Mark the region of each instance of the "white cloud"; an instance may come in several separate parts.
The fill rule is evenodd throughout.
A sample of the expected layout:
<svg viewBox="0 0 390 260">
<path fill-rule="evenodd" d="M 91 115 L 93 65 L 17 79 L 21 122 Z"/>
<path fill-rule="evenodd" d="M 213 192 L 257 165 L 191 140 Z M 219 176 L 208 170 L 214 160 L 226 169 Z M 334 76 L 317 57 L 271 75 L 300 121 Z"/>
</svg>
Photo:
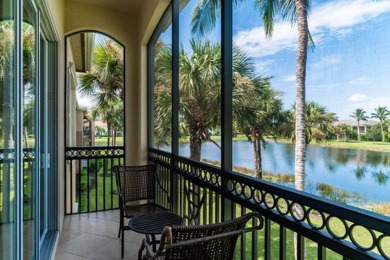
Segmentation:
<svg viewBox="0 0 390 260">
<path fill-rule="evenodd" d="M 342 1 L 336 0 L 331 2 L 314 7 L 309 15 L 309 28 L 314 39 L 316 45 L 320 45 L 324 38 L 330 34 L 338 37 L 342 37 L 352 32 L 352 28 L 356 25 L 365 23 L 385 13 L 390 11 L 390 1 L 355 0 L 344 0 Z M 297 30 L 292 28 L 290 21 L 276 21 L 274 24 L 274 30 L 272 38 L 266 38 L 263 27 L 256 27 L 249 30 L 244 30 L 237 33 L 234 38 L 235 44 L 243 50 L 249 55 L 253 57 L 263 57 L 275 54 L 284 50 L 296 49 L 297 39 Z"/>
<path fill-rule="evenodd" d="M 272 38 L 266 38 L 263 27 L 257 27 L 250 30 L 241 31 L 234 37 L 234 41 L 236 45 L 246 52 L 249 56 L 256 57 L 262 57 L 275 54 L 285 49 L 290 49 L 295 48 L 297 40 L 297 36 L 291 28 L 290 24 L 286 22 L 283 22 L 274 24 L 274 32 Z"/>
<path fill-rule="evenodd" d="M 287 75 L 282 78 L 282 81 L 289 82 L 295 82 L 296 80 L 296 75 L 294 74 L 289 74 L 291 75 Z"/>
<path fill-rule="evenodd" d="M 368 99 L 366 95 L 359 93 L 357 93 L 352 95 L 348 98 L 348 102 L 353 103 L 359 103 L 367 101 Z"/>
<path fill-rule="evenodd" d="M 318 92 L 318 89 L 324 89 L 328 90 L 331 89 L 335 89 L 335 90 L 340 88 L 342 84 L 338 83 L 328 83 L 330 84 L 326 84 L 318 85 L 308 86 L 308 91 L 311 90 L 317 90 Z"/>
<path fill-rule="evenodd" d="M 340 63 L 341 59 L 340 56 L 336 55 L 328 55 L 323 57 L 317 62 L 313 64 L 313 68 L 316 69 L 326 68 L 330 66 L 333 66 Z"/>
<path fill-rule="evenodd" d="M 255 72 L 256 74 L 265 75 L 269 71 L 268 68 L 274 61 L 272 60 L 259 60 L 261 61 L 256 61 L 254 65 L 255 67 Z"/>
<path fill-rule="evenodd" d="M 374 82 L 373 78 L 365 77 L 360 77 L 350 81 L 349 83 L 352 85 L 370 85 Z"/>
<path fill-rule="evenodd" d="M 375 2 L 371 0 L 347 0 L 341 1 L 337 0 L 321 5 L 314 9 L 312 13 L 309 16 L 309 25 L 311 30 L 317 31 L 321 28 L 328 28 L 332 30 L 347 29 L 359 24 L 366 22 L 390 10 L 390 1 L 379 1 Z"/>
</svg>

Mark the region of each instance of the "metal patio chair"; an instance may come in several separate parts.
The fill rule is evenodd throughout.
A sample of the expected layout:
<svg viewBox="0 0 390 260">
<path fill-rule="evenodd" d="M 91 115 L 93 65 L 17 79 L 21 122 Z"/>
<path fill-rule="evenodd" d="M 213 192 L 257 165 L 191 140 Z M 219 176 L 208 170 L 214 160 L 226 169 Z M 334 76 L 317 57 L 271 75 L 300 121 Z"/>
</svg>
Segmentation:
<svg viewBox="0 0 390 260">
<path fill-rule="evenodd" d="M 263 226 L 263 218 L 258 212 L 252 212 L 241 217 L 216 224 L 196 226 L 179 226 L 165 227 L 162 233 L 160 245 L 156 252 L 151 251 L 151 245 L 144 239 L 139 252 L 139 259 L 141 259 L 142 252 L 145 248 L 146 252 L 142 257 L 143 260 L 156 259 L 181 259 L 226 260 L 233 259 L 237 239 L 245 232 L 260 230 Z M 254 218 L 258 219 L 257 225 L 249 228 L 245 228 L 246 222 Z"/>
<path fill-rule="evenodd" d="M 113 169 L 116 175 L 117 186 L 117 190 L 120 200 L 120 221 L 118 239 L 121 235 L 121 256 L 123 259 L 124 253 L 124 230 L 130 230 L 127 224 L 125 226 L 124 218 L 131 218 L 140 214 L 151 212 L 170 210 L 170 198 L 167 190 L 163 188 L 156 173 L 156 169 L 155 165 L 143 165 L 141 166 L 114 166 Z M 160 189 L 166 194 L 169 207 L 165 208 L 155 203 L 156 181 Z"/>
</svg>

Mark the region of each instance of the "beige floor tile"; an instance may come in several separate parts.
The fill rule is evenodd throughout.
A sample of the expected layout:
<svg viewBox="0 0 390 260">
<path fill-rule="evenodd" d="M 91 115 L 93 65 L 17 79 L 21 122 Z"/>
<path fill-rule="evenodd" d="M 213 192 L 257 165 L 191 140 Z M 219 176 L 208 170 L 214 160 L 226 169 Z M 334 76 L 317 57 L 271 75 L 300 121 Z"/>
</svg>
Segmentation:
<svg viewBox="0 0 390 260">
<path fill-rule="evenodd" d="M 120 259 L 121 241 L 117 236 L 118 234 L 119 210 L 94 213 L 66 216 L 64 222 L 64 226 L 60 236 L 57 251 L 56 260 L 81 259 L 95 259 L 99 260 L 114 259 Z M 125 252 L 124 259 L 137 259 L 140 245 L 144 235 L 136 233 L 132 231 L 125 231 Z"/>
<path fill-rule="evenodd" d="M 65 252 L 60 252 L 59 254 L 58 252 L 55 258 L 55 260 L 88 260 L 92 258 L 81 257 L 74 254 L 69 253 Z"/>
</svg>

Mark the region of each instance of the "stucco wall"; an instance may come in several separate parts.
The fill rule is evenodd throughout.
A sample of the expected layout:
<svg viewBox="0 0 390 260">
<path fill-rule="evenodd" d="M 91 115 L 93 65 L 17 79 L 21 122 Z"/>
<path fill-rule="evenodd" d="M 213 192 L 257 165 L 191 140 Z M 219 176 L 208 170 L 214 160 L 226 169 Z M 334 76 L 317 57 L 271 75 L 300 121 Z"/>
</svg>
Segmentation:
<svg viewBox="0 0 390 260">
<path fill-rule="evenodd" d="M 65 35 L 87 30 L 91 30 L 105 33 L 120 42 L 125 48 L 125 120 L 126 128 L 125 132 L 126 164 L 139 164 L 141 156 L 139 153 L 141 144 L 140 139 L 140 127 L 142 119 L 139 115 L 140 98 L 139 79 L 139 65 L 138 67 L 139 53 L 137 50 L 138 38 L 138 19 L 137 15 L 113 11 L 95 6 L 69 0 L 65 4 Z"/>
</svg>

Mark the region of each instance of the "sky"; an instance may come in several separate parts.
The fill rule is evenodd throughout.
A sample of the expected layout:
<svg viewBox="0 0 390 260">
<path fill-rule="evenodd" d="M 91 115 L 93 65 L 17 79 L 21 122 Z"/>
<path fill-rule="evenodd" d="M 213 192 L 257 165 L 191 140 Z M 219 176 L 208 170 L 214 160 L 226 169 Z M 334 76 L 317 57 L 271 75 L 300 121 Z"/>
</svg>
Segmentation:
<svg viewBox="0 0 390 260">
<path fill-rule="evenodd" d="M 316 45 L 308 51 L 306 90 L 306 101 L 315 101 L 325 106 L 329 112 L 335 112 L 339 119 L 348 119 L 357 108 L 363 108 L 369 116 L 377 106 L 386 106 L 390 108 L 390 95 L 388 88 L 390 81 L 390 35 L 388 31 L 390 27 L 390 0 L 375 1 L 371 0 L 318 0 L 313 2 L 309 15 L 309 29 Z M 291 25 L 290 21 L 284 20 L 280 17 L 275 17 L 273 37 L 265 37 L 264 29 L 259 12 L 253 5 L 254 0 L 249 0 L 233 9 L 233 42 L 250 56 L 255 63 L 256 73 L 263 76 L 272 76 L 272 86 L 281 91 L 285 109 L 289 109 L 293 106 L 295 99 L 295 72 L 297 41 L 297 28 Z M 189 50 L 189 40 L 192 36 L 190 31 L 191 13 L 198 0 L 191 0 L 180 14 L 180 47 Z M 205 37 L 214 42 L 220 42 L 220 24 L 214 30 Z M 167 29 L 161 37 L 163 41 L 168 41 L 171 30 Z"/>
</svg>

